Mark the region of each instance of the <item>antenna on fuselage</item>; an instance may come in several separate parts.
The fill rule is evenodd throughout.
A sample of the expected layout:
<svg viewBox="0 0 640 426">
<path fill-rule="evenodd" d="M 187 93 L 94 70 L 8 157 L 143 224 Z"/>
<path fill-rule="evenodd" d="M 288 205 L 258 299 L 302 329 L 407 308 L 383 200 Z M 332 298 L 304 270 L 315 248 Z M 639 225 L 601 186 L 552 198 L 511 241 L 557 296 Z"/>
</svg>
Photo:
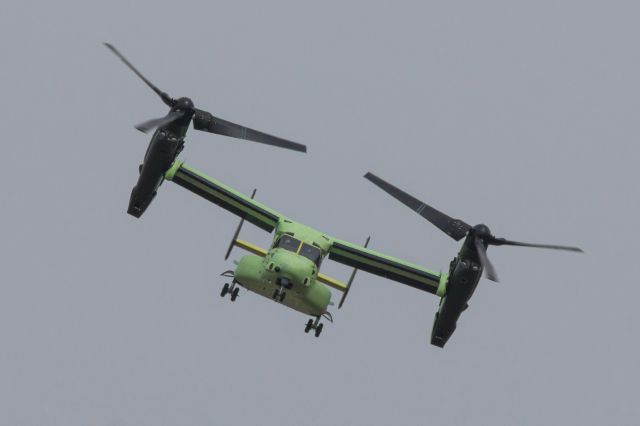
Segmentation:
<svg viewBox="0 0 640 426">
<path fill-rule="evenodd" d="M 245 220 L 244 218 L 245 217 L 241 218 L 240 222 L 233 236 L 227 251 L 224 260 L 228 260 L 229 257 L 235 244 L 240 233 L 240 232 Z M 251 196 L 251 199 L 254 199 L 254 197 L 258 189 L 254 189 Z"/>
<path fill-rule="evenodd" d="M 351 275 L 347 284 L 346 290 L 345 290 L 339 303 L 338 308 L 339 309 L 341 308 L 344 302 L 349 291 L 356 274 L 358 270 L 358 268 L 354 268 L 354 269 Z M 367 248 L 371 237 L 369 236 L 368 236 L 365 243 L 363 247 Z"/>
</svg>

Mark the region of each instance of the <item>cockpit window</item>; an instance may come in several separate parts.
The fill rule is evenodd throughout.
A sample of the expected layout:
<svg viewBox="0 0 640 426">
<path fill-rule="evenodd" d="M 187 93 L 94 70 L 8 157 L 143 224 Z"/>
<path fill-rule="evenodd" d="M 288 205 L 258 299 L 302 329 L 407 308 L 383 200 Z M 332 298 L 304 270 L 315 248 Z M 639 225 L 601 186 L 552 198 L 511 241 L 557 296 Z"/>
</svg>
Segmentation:
<svg viewBox="0 0 640 426">
<path fill-rule="evenodd" d="M 279 248 L 283 248 L 289 251 L 297 252 L 299 247 L 300 247 L 301 241 L 292 237 L 288 235 L 283 235 L 277 243 L 275 247 Z"/>
<path fill-rule="evenodd" d="M 319 266 L 320 261 L 321 257 L 321 253 L 318 248 L 305 243 L 303 243 L 301 248 L 299 254 L 309 259 Z"/>
</svg>

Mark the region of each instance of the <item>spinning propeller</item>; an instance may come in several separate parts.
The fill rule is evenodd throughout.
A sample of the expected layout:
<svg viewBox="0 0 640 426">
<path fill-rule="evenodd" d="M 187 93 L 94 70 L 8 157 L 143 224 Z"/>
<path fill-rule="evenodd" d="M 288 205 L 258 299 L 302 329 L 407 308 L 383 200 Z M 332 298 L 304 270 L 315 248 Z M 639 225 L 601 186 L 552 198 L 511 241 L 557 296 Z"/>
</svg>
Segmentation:
<svg viewBox="0 0 640 426">
<path fill-rule="evenodd" d="M 452 218 L 428 205 L 389 183 L 369 172 L 364 177 L 429 221 L 439 229 L 457 241 L 465 237 L 473 239 L 473 243 L 487 278 L 498 283 L 498 278 L 495 269 L 487 257 L 486 250 L 489 245 L 500 246 L 505 245 L 540 248 L 580 252 L 584 251 L 577 247 L 554 245 L 526 243 L 508 240 L 504 238 L 498 238 L 492 235 L 488 227 L 481 224 L 473 227 L 461 220 Z"/>
<path fill-rule="evenodd" d="M 164 126 L 186 117 L 193 121 L 194 129 L 212 133 L 256 142 L 302 152 L 306 152 L 306 146 L 239 125 L 219 118 L 206 111 L 195 108 L 193 102 L 188 97 L 173 98 L 158 88 L 140 73 L 115 47 L 108 43 L 104 43 L 113 53 L 152 89 L 171 110 L 166 116 L 146 121 L 135 126 L 140 131 L 147 133 L 156 128 Z"/>
</svg>

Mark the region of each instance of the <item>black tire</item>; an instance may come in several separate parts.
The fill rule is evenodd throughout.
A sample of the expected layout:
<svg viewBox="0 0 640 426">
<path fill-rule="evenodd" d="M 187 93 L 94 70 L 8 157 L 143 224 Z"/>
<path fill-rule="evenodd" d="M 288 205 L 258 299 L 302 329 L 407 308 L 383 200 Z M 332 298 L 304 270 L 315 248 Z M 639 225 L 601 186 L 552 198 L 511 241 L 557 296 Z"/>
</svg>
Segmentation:
<svg viewBox="0 0 640 426">
<path fill-rule="evenodd" d="M 323 324 L 321 323 L 320 323 L 315 330 L 315 337 L 319 337 L 321 333 L 323 328 Z"/>
<path fill-rule="evenodd" d="M 284 298 L 285 300 L 286 292 L 283 291 L 280 296 L 279 299 L 280 302 L 283 302 Z"/>
<path fill-rule="evenodd" d="M 307 333 L 312 329 L 313 325 L 313 319 L 309 319 L 307 323 L 304 330 L 306 334 Z"/>
<path fill-rule="evenodd" d="M 277 300 L 279 295 L 279 289 L 276 289 L 273 294 L 272 299 Z"/>
<path fill-rule="evenodd" d="M 232 292 L 231 295 L 231 301 L 233 302 L 235 301 L 237 297 L 239 292 L 239 288 L 236 287 Z"/>
<path fill-rule="evenodd" d="M 227 283 L 225 283 L 220 294 L 221 297 L 225 297 L 226 295 L 229 291 L 229 284 Z"/>
</svg>

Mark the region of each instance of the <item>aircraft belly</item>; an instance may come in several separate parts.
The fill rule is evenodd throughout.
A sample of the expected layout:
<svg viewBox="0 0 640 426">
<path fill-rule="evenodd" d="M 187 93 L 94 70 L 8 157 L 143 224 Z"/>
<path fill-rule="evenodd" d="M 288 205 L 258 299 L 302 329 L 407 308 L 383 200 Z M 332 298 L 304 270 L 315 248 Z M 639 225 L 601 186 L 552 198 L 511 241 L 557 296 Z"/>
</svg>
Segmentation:
<svg viewBox="0 0 640 426">
<path fill-rule="evenodd" d="M 321 315 L 325 312 L 330 300 L 330 291 L 323 285 L 314 281 L 308 287 L 297 285 L 290 289 L 285 289 L 286 295 L 283 301 L 279 303 L 304 314 L 314 316 Z M 262 259 L 257 256 L 249 255 L 243 257 L 240 261 L 234 273 L 234 277 L 237 283 L 248 290 L 273 300 L 274 292 L 280 287 L 275 284 L 275 280 L 263 278 L 265 277 Z"/>
<path fill-rule="evenodd" d="M 309 295 L 300 291 L 300 289 L 294 287 L 293 289 L 285 290 L 286 294 L 285 299 L 281 302 L 276 302 L 307 315 L 315 316 L 324 314 L 329 303 L 324 303 L 316 297 L 309 297 Z M 279 287 L 272 283 L 265 280 L 245 282 L 238 280 L 238 284 L 250 291 L 254 292 L 273 301 L 273 294 Z"/>
</svg>

